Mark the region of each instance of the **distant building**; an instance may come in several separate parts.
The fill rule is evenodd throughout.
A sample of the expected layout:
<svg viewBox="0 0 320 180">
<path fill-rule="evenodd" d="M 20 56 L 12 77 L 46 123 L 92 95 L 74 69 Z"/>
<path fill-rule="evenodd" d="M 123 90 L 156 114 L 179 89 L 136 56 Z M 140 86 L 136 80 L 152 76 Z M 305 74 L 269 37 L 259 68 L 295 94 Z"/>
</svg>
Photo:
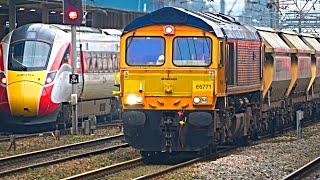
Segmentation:
<svg viewBox="0 0 320 180">
<path fill-rule="evenodd" d="M 277 23 L 277 19 L 279 22 L 279 17 L 277 16 L 276 11 L 277 10 L 275 4 L 270 3 L 269 4 L 270 0 L 245 0 L 243 12 L 239 17 L 239 21 L 243 22 L 244 23 L 262 27 L 270 27 L 277 28 L 279 27 L 279 23 Z"/>
<path fill-rule="evenodd" d="M 154 7 L 152 7 L 152 4 L 151 0 L 86 0 L 86 4 L 93 7 L 108 8 L 120 9 L 124 10 L 131 11 L 145 12 L 154 10 Z"/>
<path fill-rule="evenodd" d="M 187 9 L 199 11 L 209 11 L 214 12 L 221 13 L 232 16 L 236 18 L 241 22 L 257 26 L 262 26 L 273 27 L 277 26 L 276 20 L 275 5 L 268 2 L 272 1 L 270 0 L 212 0 L 149 0 L 152 2 L 149 7 L 155 7 L 155 9 L 165 6 L 172 6 L 181 7 Z"/>
<path fill-rule="evenodd" d="M 62 0 L 15 0 L 3 1 L 0 0 L 0 40 L 11 30 L 28 23 L 42 23 L 63 24 L 63 11 Z M 145 14 L 143 11 L 147 11 L 147 0 L 126 0 L 127 2 L 123 4 L 123 0 L 86 0 L 86 20 L 82 25 L 100 28 L 111 28 L 122 29 L 127 24 L 136 18 Z"/>
</svg>

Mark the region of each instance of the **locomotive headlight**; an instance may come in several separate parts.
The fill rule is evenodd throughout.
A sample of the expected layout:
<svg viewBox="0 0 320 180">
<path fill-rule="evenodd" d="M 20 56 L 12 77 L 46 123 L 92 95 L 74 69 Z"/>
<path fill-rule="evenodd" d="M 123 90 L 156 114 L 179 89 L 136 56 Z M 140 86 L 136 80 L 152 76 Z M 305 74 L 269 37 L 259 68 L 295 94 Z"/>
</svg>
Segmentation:
<svg viewBox="0 0 320 180">
<path fill-rule="evenodd" d="M 4 72 L 0 72 L 0 81 L 2 85 L 6 85 L 7 84 L 7 80 L 5 75 Z"/>
<path fill-rule="evenodd" d="M 56 75 L 57 71 L 53 71 L 53 72 L 48 73 L 46 78 L 45 85 L 49 84 L 53 82 Z"/>
<path fill-rule="evenodd" d="M 201 97 L 201 102 L 203 103 L 207 103 L 207 97 Z"/>
<path fill-rule="evenodd" d="M 174 27 L 172 25 L 168 25 L 164 27 L 164 34 L 167 35 L 173 35 L 174 33 Z"/>
<path fill-rule="evenodd" d="M 141 103 L 143 102 L 143 98 L 141 96 L 137 96 L 136 98 L 136 102 L 140 104 Z"/>
<path fill-rule="evenodd" d="M 46 80 L 46 84 L 49 84 L 54 80 L 50 77 L 48 77 Z"/>
<path fill-rule="evenodd" d="M 132 105 L 137 104 L 142 104 L 143 102 L 143 97 L 142 97 L 138 95 L 131 94 L 127 96 L 126 100 L 126 104 Z"/>
<path fill-rule="evenodd" d="M 201 99 L 198 97 L 194 97 L 193 100 L 194 103 L 196 104 L 200 103 Z"/>
</svg>

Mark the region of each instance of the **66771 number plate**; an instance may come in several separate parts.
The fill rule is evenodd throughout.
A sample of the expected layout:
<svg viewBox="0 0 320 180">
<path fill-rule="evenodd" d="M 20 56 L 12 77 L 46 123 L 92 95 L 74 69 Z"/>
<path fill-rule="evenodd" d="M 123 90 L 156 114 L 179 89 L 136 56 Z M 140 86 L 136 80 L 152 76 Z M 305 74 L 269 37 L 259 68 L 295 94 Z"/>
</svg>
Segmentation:
<svg viewBox="0 0 320 180">
<path fill-rule="evenodd" d="M 193 92 L 211 92 L 209 93 L 213 92 L 214 87 L 213 85 L 213 81 L 193 81 Z"/>
</svg>

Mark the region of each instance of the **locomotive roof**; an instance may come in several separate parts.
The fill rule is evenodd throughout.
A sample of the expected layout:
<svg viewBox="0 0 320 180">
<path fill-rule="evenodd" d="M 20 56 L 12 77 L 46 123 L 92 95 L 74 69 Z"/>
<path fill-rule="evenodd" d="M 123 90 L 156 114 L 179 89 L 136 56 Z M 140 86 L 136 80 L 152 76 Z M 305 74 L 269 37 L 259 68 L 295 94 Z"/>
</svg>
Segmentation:
<svg viewBox="0 0 320 180">
<path fill-rule="evenodd" d="M 306 33 L 300 33 L 300 38 L 302 38 L 311 49 L 314 49 L 316 53 L 320 54 L 320 42 L 315 38 L 318 38 L 314 35 Z"/>
<path fill-rule="evenodd" d="M 219 38 L 237 39 L 252 40 L 261 40 L 255 29 L 249 26 L 245 26 L 240 23 L 233 18 L 229 16 L 221 14 L 207 12 L 203 13 L 203 12 L 190 11 L 185 9 L 174 7 L 165 7 L 160 9 L 136 19 L 131 23 L 126 26 L 124 30 L 124 34 L 129 31 L 142 27 L 155 24 L 171 24 L 186 25 L 196 27 L 213 33 Z"/>
<path fill-rule="evenodd" d="M 53 43 L 57 37 L 63 37 L 65 36 L 69 38 L 64 40 L 70 40 L 68 34 L 72 32 L 70 26 L 57 24 L 49 24 L 35 23 L 24 25 L 18 28 L 11 32 L 6 36 L 2 40 L 2 42 L 11 43 L 22 40 L 36 40 L 43 41 L 49 43 Z M 116 34 L 109 33 L 95 28 L 87 27 L 77 27 L 77 32 L 81 33 L 76 37 L 82 41 L 99 41 L 114 42 L 119 41 L 119 32 Z"/>
<path fill-rule="evenodd" d="M 77 27 L 77 32 L 81 32 L 94 33 L 101 33 L 102 31 L 98 29 L 90 27 L 78 26 Z M 71 26 L 67 25 L 57 24 L 51 24 L 51 25 L 60 29 L 66 32 L 71 32 Z"/>
<path fill-rule="evenodd" d="M 286 42 L 289 46 L 289 47 L 293 49 L 297 52 L 314 53 L 314 50 L 313 50 L 300 38 L 298 33 L 293 31 L 283 30 L 281 31 L 281 35 Z"/>
<path fill-rule="evenodd" d="M 278 34 L 279 30 L 274 29 L 269 27 L 255 27 L 258 31 L 260 35 L 264 40 L 266 47 L 265 51 L 268 52 L 291 52 L 291 50 L 289 46 L 286 43 Z"/>
<path fill-rule="evenodd" d="M 57 29 L 53 27 L 54 28 L 50 28 L 50 26 L 37 23 L 35 24 L 28 24 L 20 27 L 16 29 L 12 32 L 11 41 L 11 43 L 13 43 L 20 40 L 33 40 L 35 39 L 51 43 L 54 41 L 57 31 Z"/>
</svg>

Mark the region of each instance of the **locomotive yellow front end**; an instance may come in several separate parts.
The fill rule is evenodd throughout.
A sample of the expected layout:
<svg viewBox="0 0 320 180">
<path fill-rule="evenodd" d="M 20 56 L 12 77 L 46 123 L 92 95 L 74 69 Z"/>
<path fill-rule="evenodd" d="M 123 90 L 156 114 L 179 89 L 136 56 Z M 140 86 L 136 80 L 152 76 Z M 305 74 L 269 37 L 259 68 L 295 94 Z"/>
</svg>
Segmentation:
<svg viewBox="0 0 320 180">
<path fill-rule="evenodd" d="M 217 38 L 211 33 L 199 28 L 185 25 L 172 23 L 168 24 L 155 23 L 147 26 L 127 28 L 124 33 L 121 39 L 121 60 L 120 64 L 121 78 L 121 98 L 124 110 L 123 115 L 125 136 L 130 145 L 140 150 L 142 154 L 148 156 L 160 152 L 183 152 L 198 151 L 204 149 L 212 143 L 213 129 L 213 116 L 212 112 L 215 108 L 216 101 L 217 77 L 219 42 Z"/>
</svg>

